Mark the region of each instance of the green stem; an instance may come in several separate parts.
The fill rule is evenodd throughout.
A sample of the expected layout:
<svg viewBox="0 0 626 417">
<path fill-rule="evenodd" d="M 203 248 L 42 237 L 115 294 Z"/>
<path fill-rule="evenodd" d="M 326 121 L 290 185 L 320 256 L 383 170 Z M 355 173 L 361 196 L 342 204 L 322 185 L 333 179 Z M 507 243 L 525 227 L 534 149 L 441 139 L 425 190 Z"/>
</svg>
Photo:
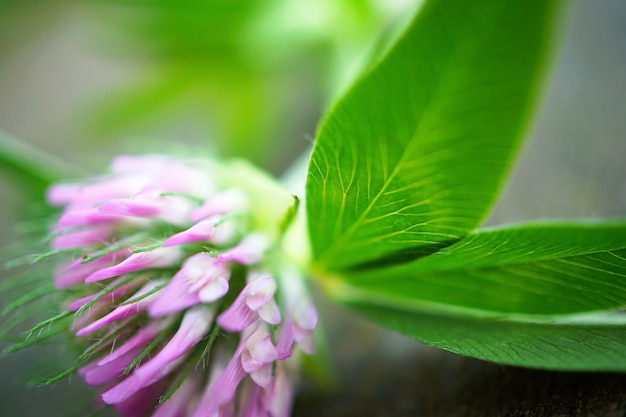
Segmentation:
<svg viewBox="0 0 626 417">
<path fill-rule="evenodd" d="M 86 175 L 85 170 L 71 165 L 53 156 L 33 147 L 22 141 L 16 139 L 5 133 L 0 130 L 0 170 L 5 172 L 7 177 L 23 186 L 33 196 L 40 199 L 46 187 L 51 183 L 66 178 L 82 177 Z"/>
</svg>

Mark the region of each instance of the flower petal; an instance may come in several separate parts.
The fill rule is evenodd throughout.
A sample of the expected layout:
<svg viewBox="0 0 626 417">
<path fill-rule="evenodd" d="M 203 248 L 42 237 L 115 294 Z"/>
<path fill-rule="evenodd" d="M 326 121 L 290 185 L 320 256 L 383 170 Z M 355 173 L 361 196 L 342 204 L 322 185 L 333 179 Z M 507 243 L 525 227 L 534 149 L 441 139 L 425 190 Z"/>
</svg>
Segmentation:
<svg viewBox="0 0 626 417">
<path fill-rule="evenodd" d="M 100 213 L 97 208 L 87 208 L 85 209 L 79 209 L 66 211 L 59 219 L 57 223 L 58 226 L 63 228 L 68 227 L 85 226 L 97 224 L 110 224 L 121 220 L 120 216 Z"/>
<path fill-rule="evenodd" d="M 168 374 L 178 365 L 177 361 L 183 357 L 187 352 L 205 336 L 213 320 L 213 310 L 204 306 L 188 310 L 185 314 L 177 332 L 161 351 L 149 361 L 139 367 L 123 381 L 102 394 L 102 399 L 109 404 L 117 404 L 126 400 L 141 389 L 154 383 Z"/>
<path fill-rule="evenodd" d="M 148 296 L 134 303 L 126 304 L 116 308 L 108 314 L 104 316 L 78 331 L 76 335 L 80 337 L 90 333 L 121 319 L 137 314 L 146 310 L 148 306 L 152 301 L 156 294 L 156 293 Z M 162 283 L 159 281 L 150 281 L 135 294 L 130 298 L 140 297 L 148 293 Z"/>
<path fill-rule="evenodd" d="M 115 298 L 124 294 L 131 288 L 129 285 L 121 285 L 121 286 L 110 292 L 107 296 L 100 299 L 96 302 L 114 302 Z M 100 294 L 96 293 L 89 296 L 84 297 L 74 302 L 68 306 L 68 311 L 77 311 L 86 304 L 94 299 Z"/>
<path fill-rule="evenodd" d="M 251 379 L 258 385 L 264 388 L 268 388 L 272 379 L 272 364 L 266 364 L 258 369 L 250 373 Z"/>
<path fill-rule="evenodd" d="M 231 359 L 226 367 L 222 372 L 218 365 L 214 369 L 210 381 L 192 415 L 192 417 L 222 417 L 221 411 L 225 409 L 229 410 L 229 404 L 235 396 L 237 388 L 247 375 L 242 366 L 240 358 L 241 353 L 239 350 Z"/>
<path fill-rule="evenodd" d="M 146 269 L 173 266 L 178 262 L 182 254 L 179 250 L 172 248 L 158 248 L 153 250 L 145 252 L 135 253 L 131 255 L 126 259 L 117 265 L 99 270 L 88 276 L 85 280 L 86 284 L 114 277 L 121 275 Z"/>
<path fill-rule="evenodd" d="M 275 368 L 275 375 L 270 386 L 265 392 L 264 404 L 266 409 L 271 417 L 287 417 L 291 416 L 294 393 L 293 385 L 289 379 L 283 363 L 277 362 Z"/>
<path fill-rule="evenodd" d="M 84 184 L 64 183 L 66 184 L 60 183 L 62 184 L 55 184 L 49 187 L 46 192 L 46 200 L 50 205 L 55 206 L 64 206 L 72 202 L 76 196 L 84 186 Z"/>
<path fill-rule="evenodd" d="M 259 277 L 254 279 L 241 291 L 246 293 L 246 303 L 249 308 L 256 311 L 260 309 L 271 301 L 276 291 L 276 283 L 273 277 L 269 275 L 259 275 Z"/>
<path fill-rule="evenodd" d="M 318 319 L 318 314 L 314 304 L 308 301 L 302 308 L 296 310 L 296 314 L 294 315 L 294 319 L 300 328 L 308 330 L 312 330 L 316 327 Z"/>
<path fill-rule="evenodd" d="M 151 417 L 185 417 L 189 415 L 188 411 L 193 409 L 196 402 L 195 399 L 196 394 L 200 387 L 197 379 L 192 376 L 188 376 L 184 380 L 181 385 L 172 395 L 167 401 L 157 407 Z"/>
<path fill-rule="evenodd" d="M 215 301 L 223 297 L 227 293 L 229 288 L 229 283 L 224 277 L 220 276 L 207 284 L 199 291 L 198 296 L 199 300 L 205 303 L 210 303 Z"/>
<path fill-rule="evenodd" d="M 267 303 L 257 310 L 259 317 L 269 324 L 275 325 L 280 324 L 281 320 L 281 314 L 277 304 L 272 298 L 268 303 Z"/>
<path fill-rule="evenodd" d="M 281 325 L 278 337 L 277 346 L 277 360 L 284 360 L 288 358 L 292 355 L 292 347 L 295 340 L 294 331 L 294 325 L 292 321 L 287 321 Z"/>
<path fill-rule="evenodd" d="M 252 265 L 258 263 L 262 258 L 269 246 L 269 239 L 265 236 L 258 233 L 247 235 L 237 246 L 222 253 L 216 257 L 216 262 L 222 263 L 231 262 L 236 262 L 245 265 Z"/>
<path fill-rule="evenodd" d="M 160 320 L 162 321 L 151 322 L 142 328 L 120 346 L 118 347 L 109 354 L 100 359 L 97 363 L 100 366 L 104 365 L 133 350 L 147 345 L 159 335 L 171 321 L 167 320 Z"/>
<path fill-rule="evenodd" d="M 200 293 L 205 287 L 209 287 L 206 296 L 211 295 L 218 298 L 225 294 L 228 289 L 229 270 L 214 264 L 214 258 L 204 252 L 189 257 L 149 308 L 150 317 L 160 317 L 195 305 L 201 302 Z"/>
<path fill-rule="evenodd" d="M 192 211 L 190 218 L 194 222 L 214 216 L 228 213 L 232 214 L 244 212 L 248 210 L 249 206 L 248 198 L 242 190 L 236 189 L 229 189 L 215 194 L 210 198 L 200 207 Z"/>
<path fill-rule="evenodd" d="M 158 402 L 158 398 L 161 394 L 166 384 L 154 384 L 142 389 L 125 401 L 119 404 L 115 404 L 115 408 L 125 417 L 138 417 L 145 416 L 148 411 L 154 408 L 155 404 Z"/>
<path fill-rule="evenodd" d="M 135 358 L 141 353 L 142 349 L 134 349 L 119 356 L 113 360 L 101 365 L 98 363 L 91 363 L 78 370 L 79 375 L 90 385 L 96 386 L 105 384 L 110 382 L 122 375 L 125 368 L 132 363 Z"/>
<path fill-rule="evenodd" d="M 113 232 L 110 228 L 104 227 L 95 227 L 71 232 L 60 235 L 53 238 L 51 244 L 52 248 L 56 250 L 63 249 L 70 249 L 104 243 L 112 238 Z"/>
<path fill-rule="evenodd" d="M 261 339 L 252 342 L 247 344 L 242 354 L 249 351 L 250 356 L 250 360 L 253 360 L 257 362 L 267 363 L 271 363 L 277 359 L 277 352 L 275 347 L 272 343 L 269 333 Z M 246 369 L 246 366 L 243 367 Z"/>
<path fill-rule="evenodd" d="M 143 218 L 156 218 L 173 224 L 180 225 L 186 224 L 188 216 L 192 208 L 191 202 L 185 198 L 157 193 L 152 192 L 137 194 L 131 197 L 109 200 L 101 204 L 98 208 L 99 213 L 112 216 L 123 216 Z"/>
<path fill-rule="evenodd" d="M 231 332 L 241 331 L 257 320 L 259 314 L 250 309 L 245 303 L 245 294 L 241 293 L 228 309 L 223 312 L 217 319 L 218 324 L 224 329 Z"/>
<path fill-rule="evenodd" d="M 203 241 L 210 242 L 219 245 L 227 244 L 233 241 L 237 236 L 236 228 L 231 220 L 223 220 L 222 217 L 213 217 L 208 219 L 200 221 L 185 231 L 177 233 L 168 239 L 163 243 L 164 247 Z"/>
</svg>

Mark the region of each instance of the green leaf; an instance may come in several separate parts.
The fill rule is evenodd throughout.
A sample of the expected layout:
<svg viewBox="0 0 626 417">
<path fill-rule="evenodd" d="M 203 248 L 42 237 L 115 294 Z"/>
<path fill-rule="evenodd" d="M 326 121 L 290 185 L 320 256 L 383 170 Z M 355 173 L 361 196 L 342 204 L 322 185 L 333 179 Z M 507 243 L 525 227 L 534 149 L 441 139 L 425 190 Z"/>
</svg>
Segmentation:
<svg viewBox="0 0 626 417">
<path fill-rule="evenodd" d="M 352 306 L 363 315 L 389 328 L 433 346 L 463 355 L 510 365 L 558 370 L 579 371 L 626 371 L 626 314 L 618 313 L 541 322 L 525 322 L 512 319 L 487 319 L 483 318 L 441 315 L 430 312 L 407 311 L 402 309 L 358 303 Z"/>
<path fill-rule="evenodd" d="M 395 46 L 328 112 L 319 129 L 307 179 L 307 211 L 314 258 L 321 269 L 336 270 L 366 263 L 389 264 L 431 253 L 458 240 L 479 224 L 490 208 L 526 128 L 544 68 L 544 60 L 551 36 L 555 1 L 440 1 L 428 1 Z"/>
<path fill-rule="evenodd" d="M 476 231 L 463 240 L 428 257 L 409 263 L 392 267 L 346 273 L 335 290 L 336 297 L 349 297 L 350 293 L 359 292 L 359 298 L 378 300 L 392 306 L 412 306 L 418 308 L 431 304 L 491 314 L 548 315 L 617 309 L 626 306 L 626 223 L 540 224 L 489 229 Z"/>
<path fill-rule="evenodd" d="M 577 221 L 571 220 L 566 222 L 548 221 L 533 223 L 492 227 L 476 230 L 461 241 L 413 264 L 419 265 L 419 271 L 434 271 L 454 269 L 474 269 L 487 266 L 525 264 L 532 262 L 544 261 L 593 253 L 610 251 L 626 247 L 626 223 L 618 221 Z"/>
</svg>

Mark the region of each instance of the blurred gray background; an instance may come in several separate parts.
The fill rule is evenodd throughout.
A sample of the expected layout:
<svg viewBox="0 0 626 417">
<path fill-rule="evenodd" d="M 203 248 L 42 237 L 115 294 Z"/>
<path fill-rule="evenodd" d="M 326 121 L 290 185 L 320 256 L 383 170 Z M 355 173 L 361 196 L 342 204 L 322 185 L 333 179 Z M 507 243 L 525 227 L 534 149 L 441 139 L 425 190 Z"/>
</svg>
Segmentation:
<svg viewBox="0 0 626 417">
<path fill-rule="evenodd" d="M 198 146 L 208 137 L 241 137 L 240 142 L 215 145 L 224 154 L 247 154 L 262 166 L 279 173 L 293 156 L 306 147 L 332 88 L 335 75 L 369 43 L 372 34 L 386 26 L 409 2 L 399 2 L 394 10 L 355 6 L 358 2 L 346 2 L 346 9 L 329 7 L 325 18 L 313 23 L 301 17 L 283 20 L 284 27 L 264 40 L 274 51 L 259 66 L 243 62 L 232 54 L 218 55 L 227 63 L 240 65 L 241 78 L 221 72 L 194 74 L 187 70 L 198 65 L 194 58 L 169 67 L 168 55 L 181 58 L 187 51 L 175 49 L 177 39 L 164 37 L 161 43 L 145 44 L 151 32 L 133 33 L 128 22 L 114 12 L 116 1 L 0 1 L 0 130 L 72 163 L 100 169 L 114 152 L 148 149 L 144 137 L 154 138 L 157 148 L 167 149 L 174 142 Z M 544 92 L 539 112 L 511 178 L 487 223 L 493 224 L 542 218 L 591 217 L 626 217 L 626 0 L 578 0 L 571 2 L 564 17 L 555 63 Z M 524 371 L 502 372 L 502 368 L 458 358 L 380 331 L 339 308 L 323 304 L 329 334 L 342 333 L 330 341 L 339 371 L 339 392 L 334 394 L 307 390 L 295 409 L 298 415 L 480 415 L 480 405 L 467 397 L 468 379 L 493 386 L 542 383 L 576 387 L 577 402 L 599 394 L 592 388 L 608 380 L 617 391 L 605 391 L 596 408 L 560 409 L 557 405 L 527 415 L 614 415 L 626 406 L 626 381 L 591 375 L 586 377 Z M 0 359 L 0 416 L 36 416 L 44 412 L 50 417 L 80 415 L 78 405 L 91 395 L 78 379 L 62 381 L 53 387 L 26 388 L 19 384 L 20 371 L 28 364 L 47 360 L 52 347 Z M 14 226 L 27 202 L 9 178 L 0 177 L 1 207 L 0 238 L 5 245 L 15 239 Z M 408 393 L 405 404 L 398 398 L 393 414 L 384 414 L 372 401 L 371 391 L 385 396 L 383 387 L 394 384 L 427 386 L 435 377 L 438 382 L 426 389 L 431 398 Z M 214 101 L 219 98 L 226 108 L 244 112 L 237 103 L 246 102 L 252 115 L 269 96 L 275 109 L 242 127 L 224 120 Z M 309 28 L 294 32 L 294 44 L 275 48 L 292 26 Z M 205 76 L 218 83 L 231 82 L 234 93 L 201 84 Z M 182 20 L 170 27 L 161 21 L 151 29 L 177 33 Z M 413 375 L 398 381 L 394 373 L 408 363 Z M 532 409 L 539 403 L 527 391 L 522 406 Z M 516 401 L 520 397 L 492 395 L 488 401 Z M 561 394 L 562 404 L 570 404 L 571 390 Z M 252 46 L 238 40 L 237 45 L 247 50 Z M 187 79 L 184 87 L 171 80 Z M 188 92 L 203 91 L 201 99 Z M 602 406 L 614 409 L 595 414 Z M 203 61 L 211 69 L 218 64 Z M 210 46 L 221 52 L 224 45 Z M 136 39 L 127 46 L 126 37 Z M 352 20 L 341 17 L 348 12 Z M 308 14 L 304 6 L 298 12 Z"/>
</svg>

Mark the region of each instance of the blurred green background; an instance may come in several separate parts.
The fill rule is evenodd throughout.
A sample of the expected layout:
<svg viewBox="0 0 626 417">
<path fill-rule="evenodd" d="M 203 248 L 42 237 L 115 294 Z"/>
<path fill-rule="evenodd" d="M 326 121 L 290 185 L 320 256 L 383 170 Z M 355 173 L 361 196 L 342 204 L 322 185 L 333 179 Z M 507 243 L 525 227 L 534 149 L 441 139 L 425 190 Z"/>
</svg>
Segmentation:
<svg viewBox="0 0 626 417">
<path fill-rule="evenodd" d="M 2 68 L 0 82 L 4 94 L 0 108 L 2 129 L 24 140 L 39 142 L 47 150 L 75 162 L 90 162 L 96 149 L 109 154 L 114 150 L 139 150 L 185 143 L 210 148 L 219 154 L 244 156 L 265 167 L 283 167 L 291 155 L 304 147 L 306 134 L 311 136 L 325 103 L 350 76 L 367 47 L 402 11 L 404 16 L 415 1 L 349 0 L 242 0 L 122 0 L 4 1 L 0 9 Z"/>
<path fill-rule="evenodd" d="M 323 110 L 357 73 L 363 59 L 376 51 L 381 33 L 390 36 L 417 5 L 413 0 L 0 0 L 0 130 L 74 165 L 99 173 L 115 152 L 166 151 L 187 147 L 226 156 L 242 156 L 279 175 L 293 158 L 309 146 Z M 509 184 L 488 222 L 497 223 L 549 217 L 626 216 L 626 3 L 622 0 L 576 0 L 566 9 L 561 42 L 530 139 Z M 0 359 L 0 416 L 34 416 L 45 410 L 48 417 L 80 415 L 77 402 L 70 413 L 64 408 L 76 401 L 89 402 L 89 392 L 77 379 L 49 388 L 29 389 L 20 385 L 20 371 L 29 364 L 45 363 L 56 346 Z M 347 327 L 337 327 L 351 343 L 337 339 L 333 349 L 342 360 L 341 370 L 348 374 L 365 361 L 372 367 L 398 356 L 398 344 L 416 350 L 417 343 L 375 332 L 357 320 Z M 0 231 L 2 244 L 10 243 L 15 237 L 15 224 L 29 201 L 7 175 L 0 177 L 2 197 Z M 384 355 L 394 343 L 393 355 Z"/>
</svg>

